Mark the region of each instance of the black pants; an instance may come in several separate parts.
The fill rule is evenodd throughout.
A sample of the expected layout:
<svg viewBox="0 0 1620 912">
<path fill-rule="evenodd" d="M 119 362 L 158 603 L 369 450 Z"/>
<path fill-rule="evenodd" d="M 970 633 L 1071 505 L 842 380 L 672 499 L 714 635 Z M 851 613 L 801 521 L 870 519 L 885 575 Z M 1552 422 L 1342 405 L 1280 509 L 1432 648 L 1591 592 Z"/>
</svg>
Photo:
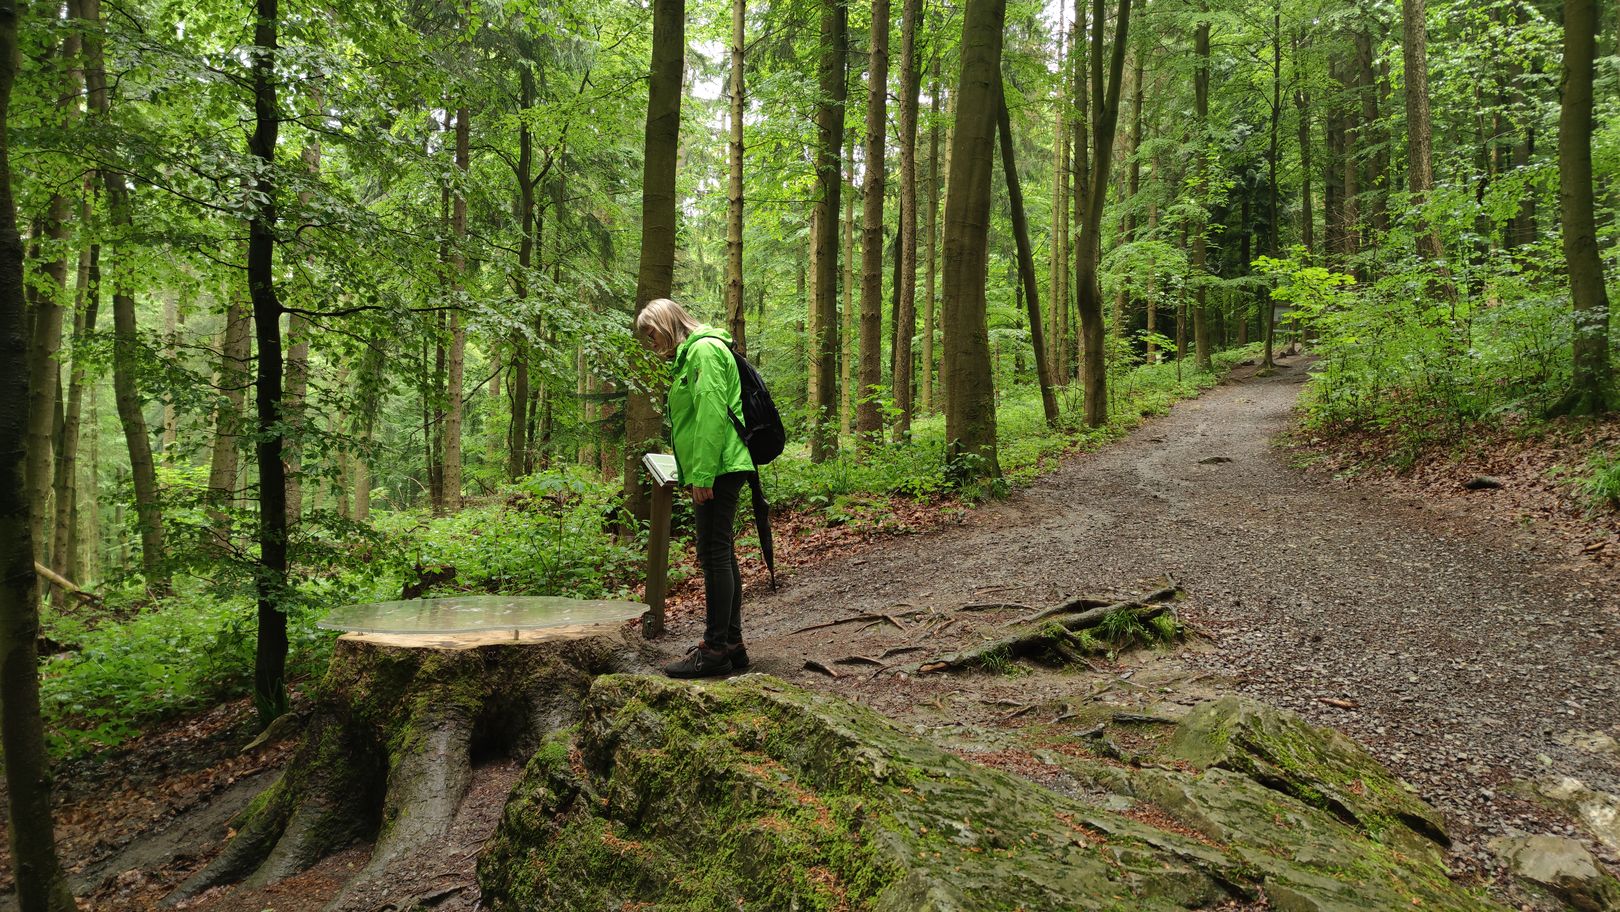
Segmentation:
<svg viewBox="0 0 1620 912">
<path fill-rule="evenodd" d="M 735 516 L 741 492 L 747 485 L 749 472 L 732 472 L 717 477 L 714 482 L 712 500 L 694 505 L 697 556 L 705 579 L 707 613 L 704 640 L 711 649 L 719 649 L 742 642 L 741 615 L 742 583 L 735 553 Z"/>
</svg>

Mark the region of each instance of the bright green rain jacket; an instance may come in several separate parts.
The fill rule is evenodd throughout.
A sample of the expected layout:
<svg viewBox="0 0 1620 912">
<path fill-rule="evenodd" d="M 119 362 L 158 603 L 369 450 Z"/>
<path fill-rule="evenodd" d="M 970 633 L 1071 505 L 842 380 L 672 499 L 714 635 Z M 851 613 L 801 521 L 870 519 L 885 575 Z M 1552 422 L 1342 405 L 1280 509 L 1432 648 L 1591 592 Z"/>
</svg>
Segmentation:
<svg viewBox="0 0 1620 912">
<path fill-rule="evenodd" d="M 712 487 L 716 477 L 731 472 L 754 472 L 753 461 L 730 416 L 742 416 L 739 375 L 730 346 L 729 333 L 702 325 L 677 348 L 666 408 L 672 425 L 672 442 L 677 463 L 679 484 L 697 487 Z"/>
</svg>

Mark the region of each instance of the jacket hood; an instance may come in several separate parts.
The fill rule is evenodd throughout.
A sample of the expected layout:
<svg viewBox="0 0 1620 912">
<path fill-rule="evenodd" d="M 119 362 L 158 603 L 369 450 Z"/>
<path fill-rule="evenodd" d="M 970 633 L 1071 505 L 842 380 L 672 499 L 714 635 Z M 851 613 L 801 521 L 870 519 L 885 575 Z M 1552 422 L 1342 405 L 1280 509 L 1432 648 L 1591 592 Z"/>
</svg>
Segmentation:
<svg viewBox="0 0 1620 912">
<path fill-rule="evenodd" d="M 706 338 L 711 338 L 719 340 L 729 348 L 733 340 L 728 332 L 705 324 L 698 327 L 677 347 L 675 360 L 677 364 L 683 361 L 688 350 L 695 341 Z"/>
</svg>

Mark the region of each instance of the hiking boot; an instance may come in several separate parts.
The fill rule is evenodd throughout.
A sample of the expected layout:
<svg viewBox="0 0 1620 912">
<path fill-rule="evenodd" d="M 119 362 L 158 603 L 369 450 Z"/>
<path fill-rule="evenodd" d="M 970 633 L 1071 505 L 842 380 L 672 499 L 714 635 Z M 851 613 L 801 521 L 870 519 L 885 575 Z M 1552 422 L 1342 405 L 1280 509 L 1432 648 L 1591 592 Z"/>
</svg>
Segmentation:
<svg viewBox="0 0 1620 912">
<path fill-rule="evenodd" d="M 664 673 L 673 678 L 694 678 L 716 676 L 725 674 L 732 670 L 733 664 L 727 652 L 712 650 L 705 643 L 701 642 L 689 649 L 685 657 L 663 667 Z"/>
<path fill-rule="evenodd" d="M 750 662 L 744 643 L 738 642 L 727 647 L 727 654 L 730 658 L 732 669 L 736 671 L 744 671 L 749 667 Z"/>
</svg>

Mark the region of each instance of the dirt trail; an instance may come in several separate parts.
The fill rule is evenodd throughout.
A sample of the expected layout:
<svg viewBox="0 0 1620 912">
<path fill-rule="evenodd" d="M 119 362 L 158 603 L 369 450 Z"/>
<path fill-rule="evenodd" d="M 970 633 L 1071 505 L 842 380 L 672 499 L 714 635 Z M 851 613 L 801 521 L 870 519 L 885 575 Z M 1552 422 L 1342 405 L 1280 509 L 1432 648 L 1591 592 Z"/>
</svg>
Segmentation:
<svg viewBox="0 0 1620 912">
<path fill-rule="evenodd" d="M 1572 733 L 1597 731 L 1620 737 L 1620 621 L 1613 574 L 1573 565 L 1525 531 L 1482 524 L 1457 511 L 1318 477 L 1292 467 L 1274 437 L 1289 426 L 1305 370 L 1296 364 L 1269 378 L 1235 380 L 1148 423 L 1126 440 L 1072 461 L 1003 502 L 971 513 L 959 528 L 886 542 L 852 559 L 825 563 L 800 574 L 780 593 L 751 599 L 744 612 L 756 669 L 847 694 L 901 719 L 925 725 L 1005 723 L 1007 705 L 1085 691 L 1075 675 L 876 677 L 856 668 L 836 681 L 802 669 L 804 659 L 869 655 L 907 643 L 927 647 L 914 658 L 952 648 L 1006 617 L 965 616 L 942 637 L 922 638 L 884 623 L 864 630 L 854 624 L 795 634 L 799 628 L 864 612 L 952 609 L 988 599 L 1044 606 L 1067 594 L 1143 592 L 1171 573 L 1189 592 L 1184 615 L 1209 643 L 1175 657 L 1191 677 L 1257 695 L 1354 735 L 1453 819 L 1461 866 L 1480 870 L 1487 837 L 1510 830 L 1577 834 L 1567 823 L 1504 791 L 1514 781 L 1557 771 L 1612 793 L 1620 792 L 1620 755 L 1585 752 L 1566 743 Z M 701 632 L 690 619 L 672 631 L 682 646 Z M 1333 708 L 1321 698 L 1354 702 L 1354 709 Z"/>
</svg>

